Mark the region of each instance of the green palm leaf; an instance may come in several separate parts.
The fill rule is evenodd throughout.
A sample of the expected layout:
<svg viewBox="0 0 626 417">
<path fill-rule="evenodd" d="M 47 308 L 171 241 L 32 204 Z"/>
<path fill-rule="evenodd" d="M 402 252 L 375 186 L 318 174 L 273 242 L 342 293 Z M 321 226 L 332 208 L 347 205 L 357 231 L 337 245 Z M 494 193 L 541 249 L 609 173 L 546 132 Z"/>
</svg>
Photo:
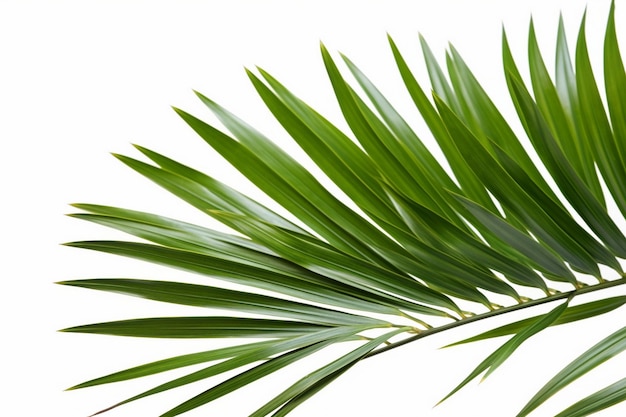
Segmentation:
<svg viewBox="0 0 626 417">
<path fill-rule="evenodd" d="M 280 211 L 261 204 L 203 172 L 148 149 L 136 146 L 148 162 L 115 154 L 121 162 L 232 230 L 230 234 L 152 213 L 92 204 L 75 204 L 82 212 L 70 216 L 122 231 L 143 241 L 81 241 L 66 245 L 134 258 L 183 270 L 212 280 L 210 284 L 124 278 L 77 279 L 58 282 L 64 285 L 99 290 L 196 308 L 201 312 L 192 316 L 137 318 L 68 327 L 62 331 L 154 338 L 172 338 L 227 339 L 231 344 L 147 363 L 77 384 L 70 390 L 123 381 L 196 365 L 203 367 L 131 396 L 99 412 L 227 372 L 227 379 L 209 386 L 161 415 L 176 416 L 207 404 L 336 344 L 347 348 L 339 356 L 294 382 L 253 412 L 252 416 L 284 416 L 363 360 L 429 336 L 479 321 L 550 303 L 557 303 L 550 312 L 514 321 L 459 341 L 455 345 L 504 336 L 511 337 L 480 363 L 444 400 L 482 373 L 489 376 L 531 337 L 553 326 L 601 316 L 626 304 L 626 296 L 614 296 L 579 304 L 578 296 L 625 284 L 626 238 L 621 228 L 626 214 L 626 74 L 618 46 L 614 9 L 612 5 L 604 42 L 604 94 L 591 67 L 583 17 L 573 61 L 568 49 L 563 22 L 559 20 L 554 77 L 547 68 L 531 21 L 528 42 L 530 88 L 525 84 L 503 31 L 503 65 L 508 91 L 527 138 L 520 138 L 454 47 L 446 53 L 446 66 L 440 65 L 423 37 L 419 37 L 431 87 L 422 86 L 391 37 L 391 52 L 408 93 L 447 161 L 440 161 L 365 73 L 345 55 L 339 60 L 322 44 L 322 60 L 349 132 L 340 130 L 265 70 L 247 71 L 250 81 L 273 116 L 344 195 L 336 197 L 313 174 L 270 139 L 209 98 L 196 93 L 225 129 L 211 125 L 180 109 L 174 109 L 199 136 L 279 206 Z M 622 328 L 582 354 L 539 390 L 518 415 L 526 416 L 567 385 L 626 349 L 626 336 Z M 589 389 L 589 395 L 561 412 L 559 416 L 585 416 L 626 400 L 626 383 L 623 378 L 607 386 Z M 214 285 L 216 279 L 237 287 Z"/>
</svg>

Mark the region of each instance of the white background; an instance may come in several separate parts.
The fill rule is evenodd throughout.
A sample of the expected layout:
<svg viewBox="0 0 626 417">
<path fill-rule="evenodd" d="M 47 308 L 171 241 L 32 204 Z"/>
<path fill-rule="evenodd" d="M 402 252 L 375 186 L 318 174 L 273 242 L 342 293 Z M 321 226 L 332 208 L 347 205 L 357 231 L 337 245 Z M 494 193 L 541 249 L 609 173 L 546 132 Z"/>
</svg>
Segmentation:
<svg viewBox="0 0 626 417">
<path fill-rule="evenodd" d="M 523 63 L 528 22 L 532 12 L 543 50 L 552 55 L 559 10 L 564 12 L 570 41 L 575 40 L 575 32 L 585 6 L 585 1 L 391 1 L 206 1 L 5 1 L 0 2 L 0 112 L 2 247 L 2 398 L 0 414 L 10 416 L 85 416 L 163 380 L 159 377 L 63 393 L 69 386 L 112 371 L 171 355 L 206 349 L 213 341 L 168 341 L 57 333 L 57 329 L 91 322 L 157 315 L 199 313 L 194 310 L 131 298 L 54 285 L 54 281 L 93 277 L 178 278 L 183 274 L 136 261 L 59 246 L 66 241 L 121 237 L 113 232 L 62 215 L 72 211 L 67 203 L 82 202 L 117 205 L 209 224 L 208 219 L 117 162 L 108 152 L 137 155 L 129 143 L 138 143 L 205 171 L 261 199 L 261 195 L 235 174 L 169 109 L 172 104 L 211 121 L 190 89 L 196 89 L 218 101 L 295 153 L 293 146 L 258 100 L 242 68 L 261 66 L 342 127 L 318 51 L 320 39 L 332 50 L 345 53 L 370 76 L 402 111 L 424 139 L 428 140 L 395 70 L 386 39 L 390 32 L 421 79 L 425 81 L 417 35 L 420 31 L 440 58 L 449 40 L 459 50 L 498 103 L 510 114 L 500 63 L 500 29 L 504 23 L 517 56 Z M 433 409 L 434 404 L 503 341 L 499 340 L 438 351 L 441 346 L 500 323 L 496 320 L 418 342 L 365 361 L 294 412 L 293 416 L 417 416 L 440 417 L 513 415 L 548 378 L 586 348 L 622 325 L 624 309 L 596 320 L 553 329 L 532 339 L 480 387 L 475 381 L 449 401 Z M 194 416 L 244 416 L 310 369 L 310 362 L 270 378 L 185 415 Z M 550 416 L 587 393 L 585 386 L 601 387 L 623 377 L 626 361 L 621 357 L 547 403 L 535 416 Z M 201 384 L 143 400 L 107 413 L 111 416 L 155 416 L 206 388 Z M 602 37 L 609 1 L 592 1 L 588 10 L 590 48 L 594 63 L 600 63 Z M 600 414 L 608 417 L 626 414 L 623 404 Z M 624 22 L 626 5 L 618 3 L 618 22 Z"/>
</svg>

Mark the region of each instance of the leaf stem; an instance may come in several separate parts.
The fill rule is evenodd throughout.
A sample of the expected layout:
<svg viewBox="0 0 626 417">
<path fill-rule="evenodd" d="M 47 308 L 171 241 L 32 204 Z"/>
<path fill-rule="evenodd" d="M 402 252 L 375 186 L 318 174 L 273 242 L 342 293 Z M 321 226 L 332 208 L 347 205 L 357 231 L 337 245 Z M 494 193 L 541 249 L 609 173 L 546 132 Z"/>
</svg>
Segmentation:
<svg viewBox="0 0 626 417">
<path fill-rule="evenodd" d="M 552 302 L 563 299 L 572 299 L 577 296 L 583 294 L 606 289 L 612 287 L 626 284 L 626 275 L 622 275 L 622 278 L 602 282 L 598 284 L 583 287 L 567 292 L 560 293 L 539 299 L 533 300 L 499 309 L 489 311 L 485 313 L 472 316 L 434 328 L 430 328 L 400 341 L 385 346 L 369 353 L 365 358 L 368 358 L 437 333 L 452 329 L 460 326 L 507 313 Z"/>
</svg>

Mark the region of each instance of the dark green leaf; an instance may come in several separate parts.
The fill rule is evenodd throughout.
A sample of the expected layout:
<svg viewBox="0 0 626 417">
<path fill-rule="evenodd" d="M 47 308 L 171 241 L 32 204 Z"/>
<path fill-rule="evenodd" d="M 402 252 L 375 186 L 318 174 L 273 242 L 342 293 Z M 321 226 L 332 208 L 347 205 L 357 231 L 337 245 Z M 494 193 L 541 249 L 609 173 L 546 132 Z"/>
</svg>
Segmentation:
<svg viewBox="0 0 626 417">
<path fill-rule="evenodd" d="M 325 328 L 325 326 L 302 322 L 230 317 L 212 317 L 165 317 L 134 319 L 100 323 L 71 327 L 60 331 L 67 332 L 102 334 L 125 336 L 161 338 L 225 338 L 229 337 L 278 338 L 290 337 L 304 333 L 318 331 Z"/>
</svg>

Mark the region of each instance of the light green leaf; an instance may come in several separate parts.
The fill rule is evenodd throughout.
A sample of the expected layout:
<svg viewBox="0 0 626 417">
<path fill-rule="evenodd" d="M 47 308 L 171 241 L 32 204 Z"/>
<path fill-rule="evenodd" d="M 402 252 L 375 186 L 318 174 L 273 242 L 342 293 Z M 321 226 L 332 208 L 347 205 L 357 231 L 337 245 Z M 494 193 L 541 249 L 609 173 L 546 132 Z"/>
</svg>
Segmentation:
<svg viewBox="0 0 626 417">
<path fill-rule="evenodd" d="M 323 378 L 316 382 L 288 401 L 273 414 L 272 417 L 281 417 L 287 415 L 297 407 L 317 393 L 359 362 L 353 362 Z"/>
<path fill-rule="evenodd" d="M 622 401 L 626 400 L 626 378 L 624 378 L 604 388 L 577 402 L 561 412 L 554 417 L 583 417 L 595 413 L 612 406 Z"/>
<path fill-rule="evenodd" d="M 522 409 L 517 415 L 517 417 L 522 417 L 527 415 L 553 395 L 572 382 L 598 366 L 626 349 L 626 326 L 596 344 L 570 363 L 539 390 L 535 395 Z"/>
</svg>

